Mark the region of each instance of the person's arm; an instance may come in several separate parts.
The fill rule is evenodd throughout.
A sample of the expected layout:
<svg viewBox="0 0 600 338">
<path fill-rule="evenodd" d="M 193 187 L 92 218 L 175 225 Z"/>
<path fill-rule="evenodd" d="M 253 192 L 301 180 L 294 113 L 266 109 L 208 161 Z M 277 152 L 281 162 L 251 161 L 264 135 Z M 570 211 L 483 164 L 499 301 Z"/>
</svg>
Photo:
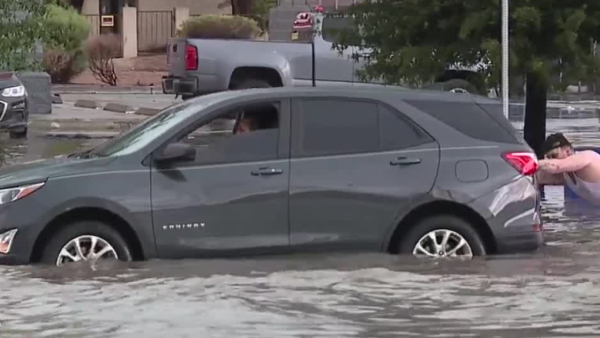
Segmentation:
<svg viewBox="0 0 600 338">
<path fill-rule="evenodd" d="M 561 174 L 552 174 L 545 171 L 539 171 L 535 174 L 537 183 L 541 186 L 550 185 L 564 185 L 564 176 Z"/>
<path fill-rule="evenodd" d="M 574 172 L 584 168 L 592 162 L 594 156 L 598 156 L 596 152 L 584 151 L 562 159 L 544 159 L 539 161 L 539 166 L 540 170 L 544 171 L 551 174 L 558 174 L 566 172 Z"/>
</svg>

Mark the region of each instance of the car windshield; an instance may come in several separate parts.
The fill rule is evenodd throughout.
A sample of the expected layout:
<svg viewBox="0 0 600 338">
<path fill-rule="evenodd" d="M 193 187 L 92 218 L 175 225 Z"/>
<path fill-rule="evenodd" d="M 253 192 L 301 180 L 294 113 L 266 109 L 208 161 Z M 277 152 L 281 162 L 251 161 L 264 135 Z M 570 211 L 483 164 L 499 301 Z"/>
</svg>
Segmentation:
<svg viewBox="0 0 600 338">
<path fill-rule="evenodd" d="M 201 105 L 192 105 L 189 101 L 169 107 L 155 116 L 150 118 L 124 133 L 92 150 L 90 155 L 101 157 L 125 155 L 135 152 L 143 147 L 160 135 L 182 121 L 186 119 L 204 107 Z"/>
</svg>

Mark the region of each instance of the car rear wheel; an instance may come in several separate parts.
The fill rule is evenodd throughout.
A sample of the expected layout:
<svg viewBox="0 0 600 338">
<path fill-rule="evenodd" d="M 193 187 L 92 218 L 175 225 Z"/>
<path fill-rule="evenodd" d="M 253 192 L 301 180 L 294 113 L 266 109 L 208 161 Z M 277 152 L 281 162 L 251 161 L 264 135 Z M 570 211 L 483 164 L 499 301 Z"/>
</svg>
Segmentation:
<svg viewBox="0 0 600 338">
<path fill-rule="evenodd" d="M 119 233 L 109 226 L 101 222 L 93 221 L 80 221 L 72 224 L 61 229 L 52 236 L 44 249 L 41 260 L 44 263 L 59 266 L 69 263 L 75 262 L 86 261 L 92 264 L 100 260 L 111 260 L 132 261 L 132 255 L 129 247 L 127 243 Z"/>
<path fill-rule="evenodd" d="M 454 257 L 471 258 L 474 256 L 482 256 L 486 254 L 485 246 L 479 235 L 472 225 L 460 218 L 450 215 L 440 215 L 426 218 L 418 222 L 401 240 L 399 246 L 399 252 L 402 254 L 411 254 L 418 257 L 426 257 L 435 258 Z"/>
</svg>

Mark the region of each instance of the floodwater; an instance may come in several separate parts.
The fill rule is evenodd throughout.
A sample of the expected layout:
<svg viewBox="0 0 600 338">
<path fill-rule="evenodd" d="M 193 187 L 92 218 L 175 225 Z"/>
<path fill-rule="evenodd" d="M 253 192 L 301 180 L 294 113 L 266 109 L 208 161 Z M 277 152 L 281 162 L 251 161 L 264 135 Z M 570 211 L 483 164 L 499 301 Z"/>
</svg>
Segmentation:
<svg viewBox="0 0 600 338">
<path fill-rule="evenodd" d="M 600 330 L 600 216 L 570 215 L 564 211 L 562 188 L 547 188 L 543 207 L 547 246 L 534 253 L 460 261 L 437 261 L 377 254 L 321 254 L 224 260 L 155 261 L 129 264 L 117 263 L 94 266 L 69 266 L 59 269 L 47 267 L 0 267 L 0 337 L 88 337 L 162 337 L 454 337 L 599 337 Z M 561 130 L 580 144 L 600 146 L 598 118 L 549 120 L 549 132 Z M 32 138 L 25 147 L 15 143 L 8 147 L 13 159 L 55 155 L 56 149 L 79 148 L 81 141 L 41 140 Z"/>
</svg>

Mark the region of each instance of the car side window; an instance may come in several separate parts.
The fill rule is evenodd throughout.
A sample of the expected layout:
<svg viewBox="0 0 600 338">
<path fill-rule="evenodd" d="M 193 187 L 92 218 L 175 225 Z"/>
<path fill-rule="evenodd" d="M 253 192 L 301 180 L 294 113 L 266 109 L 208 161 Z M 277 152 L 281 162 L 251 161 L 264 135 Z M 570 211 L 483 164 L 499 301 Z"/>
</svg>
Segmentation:
<svg viewBox="0 0 600 338">
<path fill-rule="evenodd" d="M 302 99 L 299 103 L 301 116 L 300 147 L 300 156 L 313 156 L 334 155 L 378 151 L 379 141 L 377 103 L 355 100 L 333 99 Z"/>
<path fill-rule="evenodd" d="M 279 126 L 281 107 L 280 102 L 265 102 L 239 107 L 222 113 L 182 137 L 177 141 L 193 145 L 196 149 L 196 160 L 194 164 L 216 164 L 271 160 L 276 159 L 278 155 Z"/>
<path fill-rule="evenodd" d="M 420 127 L 401 113 L 385 105 L 381 104 L 378 106 L 379 114 L 380 142 L 380 149 L 384 151 L 391 150 L 397 150 L 412 147 L 434 141 L 429 134 L 428 134 Z"/>
</svg>

